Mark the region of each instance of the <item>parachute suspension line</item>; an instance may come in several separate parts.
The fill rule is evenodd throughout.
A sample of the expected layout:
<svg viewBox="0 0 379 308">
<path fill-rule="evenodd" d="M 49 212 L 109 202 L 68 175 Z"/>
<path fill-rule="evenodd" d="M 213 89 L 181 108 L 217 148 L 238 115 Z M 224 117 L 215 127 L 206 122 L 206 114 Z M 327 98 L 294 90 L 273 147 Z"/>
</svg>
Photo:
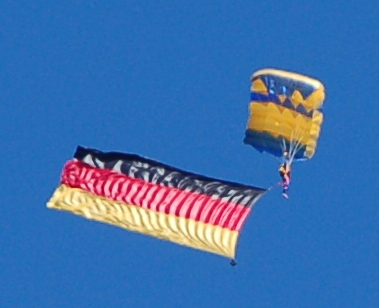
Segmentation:
<svg viewBox="0 0 379 308">
<path fill-rule="evenodd" d="M 296 137 L 295 136 L 294 137 L 295 133 L 293 130 L 291 133 L 290 147 L 289 156 L 289 164 L 291 165 L 292 162 L 295 155 L 296 155 L 297 145 Z"/>
<path fill-rule="evenodd" d="M 289 152 L 289 150 L 287 150 L 287 148 L 285 138 L 282 138 L 282 148 L 281 146 L 283 155 L 283 157 L 285 152 Z"/>
<path fill-rule="evenodd" d="M 286 162 L 290 164 L 289 160 L 291 151 L 292 141 L 289 143 L 289 149 L 288 146 L 288 139 L 287 139 L 283 137 L 281 138 L 282 144 L 281 146 L 282 152 L 281 162 Z M 281 130 L 282 136 L 284 136 L 285 128 L 285 122 L 282 122 L 281 125 Z M 292 137 L 291 138 L 292 140 Z"/>
<path fill-rule="evenodd" d="M 294 160 L 296 155 L 300 150 L 302 146 L 302 140 L 304 139 L 304 135 L 305 131 L 303 126 L 297 125 L 291 132 L 290 140 L 289 140 L 284 137 L 281 138 L 281 142 L 282 156 L 281 161 L 287 162 L 290 166 Z M 281 123 L 280 124 L 280 129 L 282 133 L 282 136 L 284 136 L 286 131 L 289 127 L 288 128 L 288 123 L 284 122 L 283 122 Z"/>
<path fill-rule="evenodd" d="M 304 130 L 297 126 L 295 130 L 291 132 L 291 137 L 289 141 L 289 148 L 287 149 L 286 139 L 282 137 L 282 143 L 281 147 L 284 155 L 285 152 L 287 152 L 288 157 L 282 157 L 288 162 L 290 166 L 294 160 L 295 155 L 300 151 L 302 138 L 304 134 Z"/>
<path fill-rule="evenodd" d="M 294 142 L 293 141 L 294 145 L 293 150 L 291 154 L 291 162 L 292 162 L 295 156 L 299 151 L 301 149 L 302 143 L 302 139 L 304 138 L 304 134 L 305 132 L 304 128 L 299 128 L 301 127 L 297 126 L 295 131 L 296 137 L 295 135 L 295 140 L 298 140 Z"/>
<path fill-rule="evenodd" d="M 295 156 L 299 151 L 301 147 L 301 141 L 304 134 L 304 129 L 302 129 L 298 126 L 296 126 L 295 130 L 291 131 L 291 135 L 290 140 L 286 139 L 287 138 L 282 137 L 282 144 L 281 146 L 283 155 L 281 160 L 287 162 L 290 166 L 294 160 Z M 284 124 L 282 124 L 281 129 L 282 136 L 284 136 Z M 283 154 L 286 153 L 286 155 Z M 289 144 L 288 146 L 286 145 Z"/>
</svg>

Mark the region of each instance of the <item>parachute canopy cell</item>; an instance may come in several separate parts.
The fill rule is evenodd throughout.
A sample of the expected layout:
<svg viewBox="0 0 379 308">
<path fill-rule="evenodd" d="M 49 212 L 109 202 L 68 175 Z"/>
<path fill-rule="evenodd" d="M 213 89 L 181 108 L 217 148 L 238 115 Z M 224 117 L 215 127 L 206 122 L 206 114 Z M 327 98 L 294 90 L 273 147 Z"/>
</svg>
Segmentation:
<svg viewBox="0 0 379 308">
<path fill-rule="evenodd" d="M 266 152 L 278 157 L 282 156 L 284 151 L 290 152 L 293 160 L 304 160 L 309 159 L 314 155 L 320 133 L 323 116 L 322 107 L 325 97 L 325 90 L 323 84 L 317 80 L 300 74 L 274 69 L 264 69 L 258 71 L 251 76 L 251 89 L 250 114 L 245 135 L 244 143 L 251 145 L 258 150 L 262 152 Z"/>
<path fill-rule="evenodd" d="M 254 205 L 265 192 L 265 189 L 214 179 L 188 172 L 148 159 L 136 155 L 113 152 L 106 153 L 92 149 L 78 147 L 73 159 L 67 162 L 63 170 L 60 184 L 47 204 L 48 208 L 66 211 L 86 218 L 113 225 L 168 241 L 232 258 L 235 257 L 237 241 L 243 225 Z"/>
</svg>

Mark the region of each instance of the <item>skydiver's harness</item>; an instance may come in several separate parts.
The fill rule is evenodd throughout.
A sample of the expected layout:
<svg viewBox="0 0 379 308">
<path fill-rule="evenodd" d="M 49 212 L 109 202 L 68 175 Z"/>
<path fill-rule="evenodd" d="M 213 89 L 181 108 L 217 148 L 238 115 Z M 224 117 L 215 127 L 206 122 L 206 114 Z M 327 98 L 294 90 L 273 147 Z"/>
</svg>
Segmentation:
<svg viewBox="0 0 379 308">
<path fill-rule="evenodd" d="M 279 173 L 282 179 L 283 179 L 283 183 L 288 185 L 290 182 L 290 171 L 284 170 L 282 170 L 286 168 L 282 167 L 281 166 Z"/>
</svg>

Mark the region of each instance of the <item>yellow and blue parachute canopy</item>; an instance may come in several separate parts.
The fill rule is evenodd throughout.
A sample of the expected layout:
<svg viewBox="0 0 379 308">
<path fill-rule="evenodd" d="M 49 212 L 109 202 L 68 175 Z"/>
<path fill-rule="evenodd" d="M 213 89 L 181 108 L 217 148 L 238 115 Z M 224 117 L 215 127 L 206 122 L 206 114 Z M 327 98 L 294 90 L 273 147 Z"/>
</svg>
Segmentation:
<svg viewBox="0 0 379 308">
<path fill-rule="evenodd" d="M 325 97 L 325 90 L 323 84 L 317 80 L 300 74 L 274 69 L 263 69 L 254 73 L 251 78 L 251 98 L 249 111 L 250 115 L 245 134 L 244 143 L 248 144 L 262 152 L 266 152 L 278 157 L 282 157 L 284 152 L 289 152 L 290 160 L 304 160 L 309 159 L 314 155 L 320 133 L 323 116 L 322 108 Z"/>
</svg>

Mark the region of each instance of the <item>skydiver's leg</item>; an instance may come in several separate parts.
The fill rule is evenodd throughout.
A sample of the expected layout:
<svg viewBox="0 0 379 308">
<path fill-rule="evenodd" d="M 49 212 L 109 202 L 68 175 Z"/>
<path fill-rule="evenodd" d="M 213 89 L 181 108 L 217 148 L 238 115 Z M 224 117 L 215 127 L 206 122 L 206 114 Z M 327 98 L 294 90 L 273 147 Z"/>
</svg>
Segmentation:
<svg viewBox="0 0 379 308">
<path fill-rule="evenodd" d="M 287 175 L 284 175 L 283 179 L 284 177 L 284 180 L 285 184 L 288 185 L 289 185 L 290 181 L 290 177 L 286 174 Z"/>
<path fill-rule="evenodd" d="M 282 194 L 284 198 L 288 199 L 289 197 L 287 193 L 289 189 L 289 187 L 287 183 L 284 183 L 283 188 Z"/>
</svg>

